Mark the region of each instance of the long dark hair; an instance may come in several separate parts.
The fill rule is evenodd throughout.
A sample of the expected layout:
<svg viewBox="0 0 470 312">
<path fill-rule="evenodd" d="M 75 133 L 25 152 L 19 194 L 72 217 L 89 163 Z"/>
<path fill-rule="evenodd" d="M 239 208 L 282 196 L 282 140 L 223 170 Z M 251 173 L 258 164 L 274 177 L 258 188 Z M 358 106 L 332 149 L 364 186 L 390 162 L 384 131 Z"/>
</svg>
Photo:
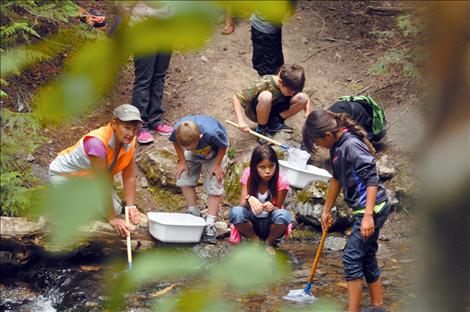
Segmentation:
<svg viewBox="0 0 470 312">
<path fill-rule="evenodd" d="M 279 176 L 279 162 L 277 156 L 275 152 L 269 145 L 265 144 L 266 145 L 258 145 L 254 150 L 250 162 L 250 175 L 247 183 L 249 195 L 257 197 L 259 185 L 260 185 L 262 181 L 259 175 L 257 170 L 257 166 L 261 161 L 266 160 L 275 163 L 276 166 L 274 174 L 268 182 L 268 188 L 271 198 L 276 198 L 278 190 L 277 189 L 277 184 Z"/>
<path fill-rule="evenodd" d="M 308 150 L 312 150 L 314 144 L 314 140 L 320 138 L 324 137 L 327 132 L 335 133 L 345 128 L 358 137 L 366 144 L 371 154 L 375 156 L 375 150 L 371 143 L 367 137 L 367 132 L 352 119 L 348 117 L 345 113 L 341 113 L 337 114 L 325 109 L 319 109 L 311 112 L 307 118 L 302 131 L 303 137 L 303 141 Z"/>
</svg>

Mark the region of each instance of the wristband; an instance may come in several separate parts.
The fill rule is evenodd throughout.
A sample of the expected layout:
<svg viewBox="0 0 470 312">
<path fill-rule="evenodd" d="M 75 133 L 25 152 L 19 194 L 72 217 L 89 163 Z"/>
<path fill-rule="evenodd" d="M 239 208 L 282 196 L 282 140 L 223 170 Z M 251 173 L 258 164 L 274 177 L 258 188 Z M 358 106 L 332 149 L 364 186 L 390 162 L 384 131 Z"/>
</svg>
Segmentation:
<svg viewBox="0 0 470 312">
<path fill-rule="evenodd" d="M 133 208 L 137 208 L 137 206 L 135 205 L 126 205 L 125 208 L 129 209 Z"/>
<path fill-rule="evenodd" d="M 252 195 L 247 195 L 245 198 L 246 201 L 248 202 L 248 201 L 251 196 Z"/>
</svg>

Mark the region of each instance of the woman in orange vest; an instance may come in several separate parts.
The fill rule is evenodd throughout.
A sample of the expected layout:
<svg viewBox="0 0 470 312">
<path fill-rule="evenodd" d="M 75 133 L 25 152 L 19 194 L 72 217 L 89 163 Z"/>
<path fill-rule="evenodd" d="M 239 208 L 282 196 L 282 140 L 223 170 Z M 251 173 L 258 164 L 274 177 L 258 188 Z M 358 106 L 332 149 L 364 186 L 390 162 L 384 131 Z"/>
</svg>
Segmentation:
<svg viewBox="0 0 470 312">
<path fill-rule="evenodd" d="M 92 131 L 81 138 L 75 145 L 64 150 L 53 160 L 49 167 L 49 173 L 52 184 L 61 183 L 73 176 L 91 176 L 104 172 L 112 178 L 115 174 L 122 172 L 122 178 L 124 189 L 126 205 L 129 209 L 130 221 L 135 224 L 139 223 L 140 214 L 135 204 L 136 178 L 136 170 L 134 156 L 136 135 L 142 123 L 141 117 L 138 109 L 132 105 L 124 104 L 116 108 L 113 113 L 114 118 L 108 125 Z M 120 236 L 126 236 L 128 229 L 123 219 L 118 217 L 122 212 L 121 200 L 113 190 L 112 201 L 106 211 L 106 215 L 109 222 Z"/>
</svg>

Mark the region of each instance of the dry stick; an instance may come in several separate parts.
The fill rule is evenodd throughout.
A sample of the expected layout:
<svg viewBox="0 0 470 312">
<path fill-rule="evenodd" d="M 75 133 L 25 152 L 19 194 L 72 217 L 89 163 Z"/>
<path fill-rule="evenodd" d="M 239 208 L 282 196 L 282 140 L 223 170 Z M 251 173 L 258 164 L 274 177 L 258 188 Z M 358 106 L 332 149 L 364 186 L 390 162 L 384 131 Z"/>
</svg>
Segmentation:
<svg viewBox="0 0 470 312">
<path fill-rule="evenodd" d="M 324 18 L 320 15 L 313 9 L 312 8 L 312 12 L 318 17 L 322 20 L 322 28 L 315 34 L 318 35 L 324 30 L 326 23 Z"/>
<path fill-rule="evenodd" d="M 363 93 L 372 87 L 372 85 L 369 86 L 363 89 L 359 92 L 355 94 L 355 96 L 359 95 Z"/>
<path fill-rule="evenodd" d="M 417 97 L 420 92 L 420 87 L 418 87 L 418 89 L 410 102 L 404 109 L 399 112 L 397 117 L 390 123 L 386 129 L 387 130 L 391 128 L 399 119 L 405 112 L 407 112 L 412 105 L 415 101 Z"/>
<path fill-rule="evenodd" d="M 322 48 L 318 50 L 306 57 L 301 61 L 302 63 L 306 61 L 315 55 L 321 52 L 330 48 L 336 47 L 337 46 L 344 45 L 349 43 L 351 42 L 343 42 L 341 43 L 340 43 L 326 47 Z"/>
</svg>

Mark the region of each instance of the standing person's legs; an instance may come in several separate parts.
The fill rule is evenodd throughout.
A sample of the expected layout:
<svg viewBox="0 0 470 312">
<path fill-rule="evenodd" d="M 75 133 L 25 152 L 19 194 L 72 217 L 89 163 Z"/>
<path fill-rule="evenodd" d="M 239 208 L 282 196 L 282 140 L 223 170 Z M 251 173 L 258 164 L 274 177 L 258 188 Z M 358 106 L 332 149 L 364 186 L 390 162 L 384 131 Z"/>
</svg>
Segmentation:
<svg viewBox="0 0 470 312">
<path fill-rule="evenodd" d="M 278 74 L 280 68 L 284 63 L 284 59 L 282 49 L 282 30 L 272 34 L 266 34 L 257 30 L 253 27 L 251 27 L 253 51 L 252 61 L 253 67 L 258 73 L 261 76 Z"/>
<path fill-rule="evenodd" d="M 135 73 L 134 87 L 133 88 L 132 105 L 136 106 L 139 110 L 143 121 L 142 127 L 137 136 L 137 141 L 141 144 L 153 143 L 154 139 L 149 131 L 150 127 L 149 122 L 148 108 L 150 105 L 150 95 L 155 63 L 156 59 L 154 54 L 149 56 L 141 57 L 134 57 Z"/>
<path fill-rule="evenodd" d="M 368 249 L 363 262 L 363 270 L 365 277 L 366 281 L 368 285 L 372 305 L 375 307 L 383 307 L 383 292 L 382 283 L 380 277 L 380 269 L 378 265 L 376 256 L 378 249 L 378 239 L 380 232 L 380 230 L 383 226 L 390 212 L 390 204 L 387 202 L 380 212 L 374 215 L 374 223 L 375 227 L 373 236 L 368 239 L 369 243 L 368 245 Z"/>
<path fill-rule="evenodd" d="M 197 195 L 195 189 L 202 167 L 201 161 L 194 157 L 193 157 L 191 152 L 185 151 L 184 155 L 185 155 L 186 162 L 188 167 L 188 171 L 183 171 L 180 176 L 176 181 L 176 185 L 181 188 L 184 197 L 188 205 L 188 209 L 191 213 L 191 210 L 196 210 L 197 204 Z"/>
<path fill-rule="evenodd" d="M 156 60 L 156 55 L 149 55 L 151 56 L 139 57 L 134 57 L 135 72 L 135 77 L 133 89 L 132 104 L 139 109 L 141 116 L 143 121 L 142 128 L 148 130 L 150 126 L 149 123 L 149 117 L 148 112 L 150 104 L 151 90 Z"/>
<path fill-rule="evenodd" d="M 155 60 L 154 69 L 150 93 L 150 104 L 147 108 L 148 122 L 151 129 L 155 128 L 158 133 L 162 135 L 170 135 L 172 130 L 168 125 L 164 125 L 161 120 L 164 112 L 162 101 L 166 76 L 168 69 L 171 57 L 171 53 L 157 53 Z"/>
</svg>

